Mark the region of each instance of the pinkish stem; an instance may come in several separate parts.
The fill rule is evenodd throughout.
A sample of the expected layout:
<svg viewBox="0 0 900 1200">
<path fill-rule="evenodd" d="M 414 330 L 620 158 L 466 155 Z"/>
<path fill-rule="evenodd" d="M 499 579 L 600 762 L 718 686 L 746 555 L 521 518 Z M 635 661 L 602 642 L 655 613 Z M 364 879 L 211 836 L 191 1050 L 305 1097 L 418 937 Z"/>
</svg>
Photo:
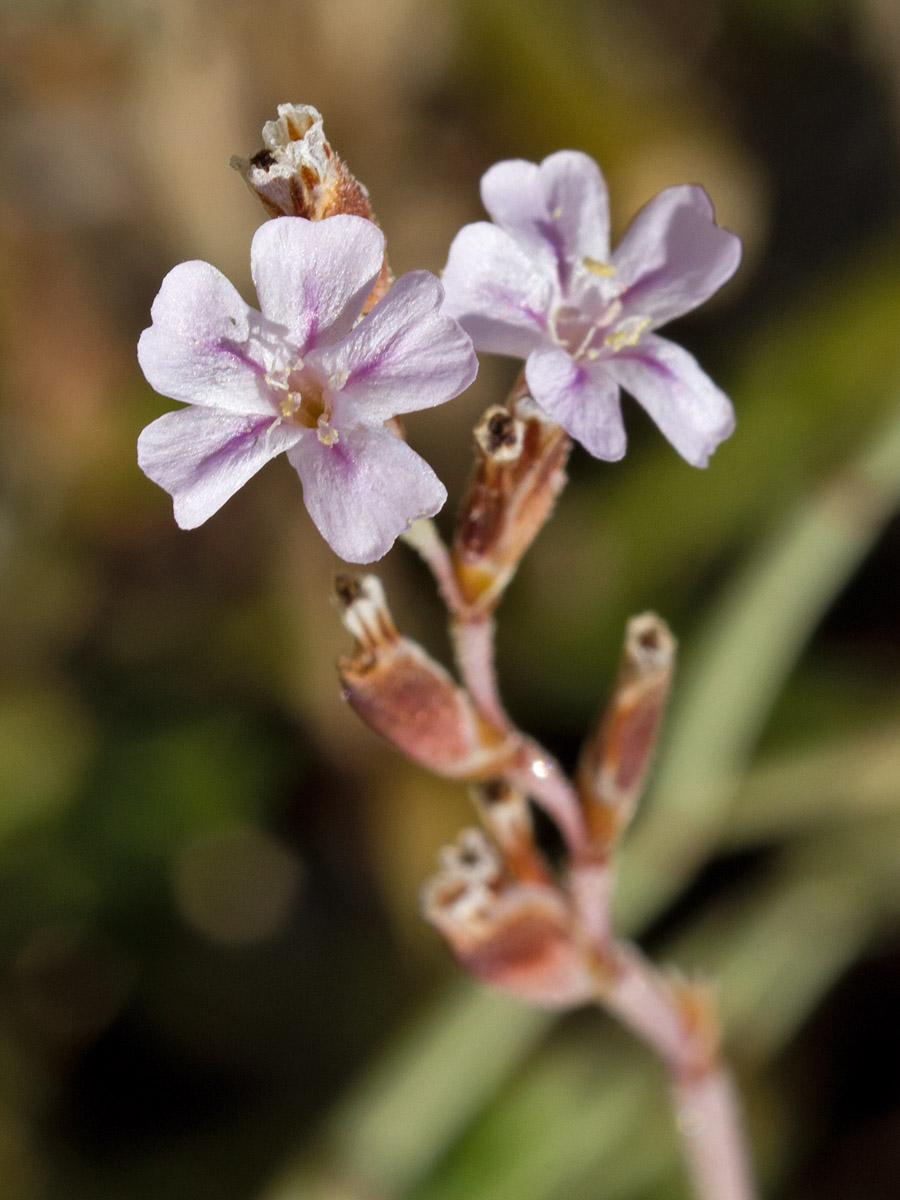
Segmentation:
<svg viewBox="0 0 900 1200">
<path fill-rule="evenodd" d="M 477 615 L 467 608 L 460 590 L 450 554 L 432 521 L 420 521 L 404 536 L 431 569 L 449 614 L 460 677 L 484 719 L 498 730 L 520 739 L 518 763 L 506 773 L 507 780 L 530 796 L 554 819 L 565 841 L 570 861 L 569 892 L 586 944 L 586 951 L 597 961 L 598 1001 L 662 1059 L 669 1071 L 675 1119 L 695 1200 L 755 1200 L 756 1195 L 746 1153 L 737 1099 L 729 1074 L 696 1030 L 692 1030 L 677 1002 L 676 993 L 634 946 L 615 940 L 610 915 L 612 879 L 608 863 L 591 855 L 589 835 L 579 795 L 550 753 L 515 728 L 501 701 L 494 666 L 494 616 Z"/>
<path fill-rule="evenodd" d="M 464 612 L 454 616 L 451 622 L 451 630 L 458 667 L 463 682 L 485 719 L 500 732 L 512 732 L 514 728 L 500 697 L 494 665 L 494 642 L 495 622 L 491 615 L 473 617 Z"/>
<path fill-rule="evenodd" d="M 756 1192 L 746 1154 L 737 1098 L 729 1073 L 720 1065 L 697 1079 L 677 1082 L 672 1085 L 673 1104 L 689 1175 L 696 1200 L 755 1200 Z"/>
<path fill-rule="evenodd" d="M 674 1115 L 695 1200 L 755 1200 L 756 1193 L 746 1151 L 738 1100 L 729 1075 L 709 1041 L 709 1029 L 692 1030 L 676 1000 L 675 993 L 634 946 L 616 942 L 603 952 L 598 997 L 600 1002 L 663 1060 L 669 1072 Z"/>
<path fill-rule="evenodd" d="M 588 832 L 579 800 L 558 764 L 547 751 L 517 730 L 506 712 L 500 697 L 494 665 L 494 644 L 495 622 L 492 614 L 476 613 L 466 606 L 460 591 L 450 554 L 432 521 L 423 519 L 410 528 L 403 538 L 420 556 L 432 572 L 451 618 L 451 630 L 460 677 L 483 718 L 499 732 L 514 735 L 521 743 L 520 766 L 507 773 L 508 781 L 520 787 L 546 810 L 559 827 L 573 861 L 583 860 L 588 844 Z"/>
<path fill-rule="evenodd" d="M 402 540 L 416 551 L 430 570 L 435 579 L 443 602 L 451 615 L 459 614 L 465 607 L 449 550 L 430 517 L 416 521 L 402 536 Z"/>
</svg>

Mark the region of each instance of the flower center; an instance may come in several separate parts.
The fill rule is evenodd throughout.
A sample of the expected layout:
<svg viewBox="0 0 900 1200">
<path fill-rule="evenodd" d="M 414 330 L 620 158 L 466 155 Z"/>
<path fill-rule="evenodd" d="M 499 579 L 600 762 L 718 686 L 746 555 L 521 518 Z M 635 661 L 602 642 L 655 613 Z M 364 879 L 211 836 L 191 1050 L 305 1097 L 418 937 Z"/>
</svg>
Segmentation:
<svg viewBox="0 0 900 1200">
<path fill-rule="evenodd" d="M 555 341 L 575 359 L 597 360 L 636 345 L 651 322 L 649 318 L 633 315 L 625 316 L 623 305 L 607 282 L 615 277 L 615 266 L 586 257 L 581 261 L 582 273 L 574 279 L 568 298 L 551 313 L 550 330 Z"/>
<path fill-rule="evenodd" d="M 324 384 L 311 372 L 300 363 L 282 374 L 266 376 L 266 381 L 273 395 L 273 401 L 280 415 L 279 419 L 303 428 L 316 430 L 319 441 L 329 447 L 338 441 L 338 431 L 330 425 L 332 409 Z"/>
</svg>

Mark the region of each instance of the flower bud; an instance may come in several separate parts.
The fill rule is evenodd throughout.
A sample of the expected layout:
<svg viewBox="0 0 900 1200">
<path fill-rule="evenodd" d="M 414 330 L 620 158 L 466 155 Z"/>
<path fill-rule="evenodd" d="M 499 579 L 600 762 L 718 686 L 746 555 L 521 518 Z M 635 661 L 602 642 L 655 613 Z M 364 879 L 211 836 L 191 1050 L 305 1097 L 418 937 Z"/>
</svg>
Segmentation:
<svg viewBox="0 0 900 1200">
<path fill-rule="evenodd" d="M 310 105 L 278 105 L 278 118 L 263 125 L 264 148 L 248 159 L 232 156 L 231 166 L 238 170 L 251 190 L 256 194 L 270 217 L 297 216 L 316 221 L 341 213 L 359 216 L 375 222 L 367 189 L 353 176 L 325 138 L 322 115 Z M 368 311 L 387 291 L 391 281 L 387 260 L 363 311 Z"/>
<path fill-rule="evenodd" d="M 389 612 L 380 580 L 371 575 L 355 580 L 340 576 L 336 584 L 344 624 L 357 640 L 355 654 L 341 659 L 338 665 L 346 699 L 362 720 L 409 758 L 444 776 L 474 780 L 490 778 L 505 771 L 517 748 L 480 717 L 467 693 L 418 644 L 399 635 Z"/>
<path fill-rule="evenodd" d="M 632 619 L 628 624 L 618 680 L 608 707 L 594 734 L 586 742 L 576 776 L 595 848 L 603 852 L 612 848 L 630 821 L 647 777 L 668 695 L 675 658 L 676 642 L 664 622 L 654 614 L 646 613 Z"/>
<path fill-rule="evenodd" d="M 440 857 L 441 871 L 422 889 L 423 916 L 438 929 L 465 970 L 485 984 L 523 1000 L 546 1007 L 569 1007 L 586 1001 L 595 994 L 596 985 L 575 943 L 569 910 L 561 893 L 548 885 L 522 883 L 505 879 L 499 857 L 480 830 L 465 830 L 456 845 L 443 850 Z"/>
<path fill-rule="evenodd" d="M 543 415 L 529 396 L 521 394 L 508 405 L 489 408 L 475 429 L 476 462 L 461 509 L 453 548 L 456 571 L 465 601 L 475 609 L 491 612 L 517 569 L 517 564 L 551 513 L 555 500 L 566 481 L 565 467 L 571 444 L 570 436 Z"/>
</svg>

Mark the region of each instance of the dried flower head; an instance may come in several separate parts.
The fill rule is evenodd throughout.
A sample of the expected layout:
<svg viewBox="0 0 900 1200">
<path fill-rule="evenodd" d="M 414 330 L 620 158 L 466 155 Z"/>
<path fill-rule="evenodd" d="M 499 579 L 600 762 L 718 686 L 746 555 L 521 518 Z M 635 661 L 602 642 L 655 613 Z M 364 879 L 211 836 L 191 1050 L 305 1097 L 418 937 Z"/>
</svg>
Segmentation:
<svg viewBox="0 0 900 1200">
<path fill-rule="evenodd" d="M 595 848 L 605 854 L 621 836 L 633 816 L 649 772 L 661 723 L 664 715 L 675 662 L 676 642 L 665 623 L 653 613 L 645 613 L 631 619 L 628 623 L 617 683 L 605 713 L 584 746 L 576 777 Z"/>
<path fill-rule="evenodd" d="M 494 776 L 510 764 L 514 748 L 478 714 L 468 694 L 456 684 L 445 669 L 412 640 L 400 636 L 390 614 L 381 583 L 375 575 L 368 575 L 356 581 L 341 575 L 335 583 L 344 623 L 357 641 L 354 655 L 340 659 L 338 667 L 346 698 L 358 715 L 373 729 L 412 760 L 444 776 L 476 780 Z"/>
<path fill-rule="evenodd" d="M 638 213 L 615 251 L 610 253 L 608 199 L 605 183 L 597 165 L 585 154 L 563 150 L 538 163 L 506 161 L 492 167 L 481 180 L 482 200 L 494 222 L 468 225 L 454 239 L 443 278 L 446 294 L 444 311 L 460 320 L 479 349 L 523 358 L 529 391 L 543 410 L 594 455 L 607 461 L 621 458 L 627 445 L 619 398 L 620 386 L 635 396 L 680 454 L 693 465 L 705 466 L 710 453 L 733 429 L 732 405 L 685 350 L 656 334 L 656 329 L 704 302 L 735 272 L 741 257 L 740 239 L 715 224 L 712 205 L 702 187 L 682 186 L 665 189 Z"/>
<path fill-rule="evenodd" d="M 571 915 L 561 894 L 555 887 L 506 879 L 500 858 L 480 830 L 464 830 L 456 844 L 441 851 L 439 873 L 422 889 L 423 916 L 436 927 L 466 970 L 486 984 L 531 1003 L 547 1007 L 571 1007 L 594 997 L 597 985 L 575 941 Z"/>
<path fill-rule="evenodd" d="M 314 107 L 306 105 L 283 104 L 278 106 L 278 118 L 263 125 L 264 148 L 247 160 L 234 155 L 231 161 L 271 216 L 301 216 L 314 221 L 342 212 L 373 219 L 367 190 L 348 170 L 325 138 L 322 116 Z"/>
<path fill-rule="evenodd" d="M 571 445 L 570 437 L 557 425 L 545 417 L 528 395 L 519 395 L 506 406 L 492 406 L 475 428 L 476 460 L 461 507 L 453 548 L 455 568 L 463 596 L 473 610 L 488 612 L 497 604 L 529 546 L 551 514 L 555 501 L 566 482 L 566 465 Z"/>
</svg>

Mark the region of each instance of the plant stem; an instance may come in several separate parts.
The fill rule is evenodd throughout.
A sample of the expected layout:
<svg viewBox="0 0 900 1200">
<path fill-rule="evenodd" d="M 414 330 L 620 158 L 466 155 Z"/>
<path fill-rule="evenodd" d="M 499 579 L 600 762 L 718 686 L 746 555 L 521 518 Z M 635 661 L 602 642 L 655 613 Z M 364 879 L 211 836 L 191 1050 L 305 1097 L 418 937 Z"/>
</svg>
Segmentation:
<svg viewBox="0 0 900 1200">
<path fill-rule="evenodd" d="M 494 644 L 495 622 L 492 614 L 473 616 L 463 611 L 452 616 L 451 623 L 451 632 L 457 663 L 461 678 L 484 718 L 499 731 L 509 732 L 514 728 L 500 698 L 494 663 Z"/>
<path fill-rule="evenodd" d="M 756 1196 L 746 1149 L 738 1100 L 729 1075 L 719 1057 L 717 1033 L 709 1007 L 700 1019 L 691 1020 L 675 989 L 647 961 L 636 947 L 618 942 L 607 951 L 610 975 L 600 977 L 599 1002 L 663 1060 L 670 1076 L 670 1092 L 676 1125 L 695 1200 L 752 1200 Z"/>
<path fill-rule="evenodd" d="M 756 1194 L 748 1166 L 735 1091 L 730 1075 L 721 1066 L 697 1079 L 690 1079 L 672 1083 L 672 1093 L 677 1125 L 694 1193 L 698 1200 L 753 1200 Z"/>
</svg>

